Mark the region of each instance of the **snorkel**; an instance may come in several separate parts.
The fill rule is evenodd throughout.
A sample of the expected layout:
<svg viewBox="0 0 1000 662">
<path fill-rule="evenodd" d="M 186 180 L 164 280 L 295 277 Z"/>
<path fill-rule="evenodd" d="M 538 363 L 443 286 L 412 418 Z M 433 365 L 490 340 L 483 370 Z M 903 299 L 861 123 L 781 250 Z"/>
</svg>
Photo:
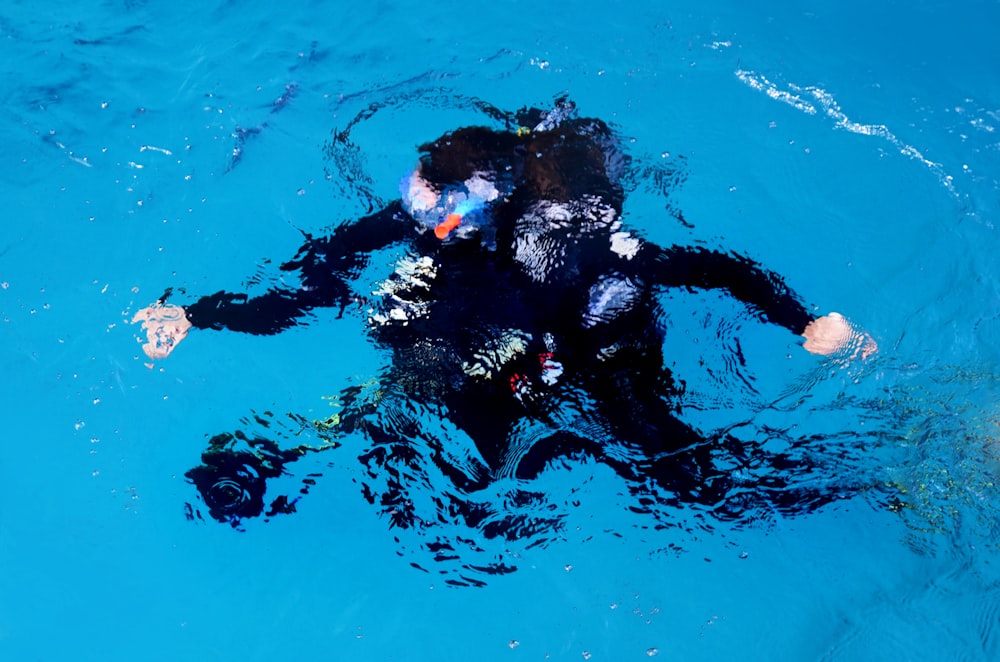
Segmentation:
<svg viewBox="0 0 1000 662">
<path fill-rule="evenodd" d="M 412 217 L 428 229 L 433 229 L 434 235 L 440 240 L 444 241 L 460 226 L 472 229 L 478 227 L 485 218 L 485 211 L 488 203 L 499 197 L 499 192 L 493 183 L 478 173 L 461 184 L 447 187 L 439 193 L 420 175 L 419 168 L 402 181 L 401 188 L 403 206 Z"/>
<path fill-rule="evenodd" d="M 485 205 L 483 200 L 472 197 L 468 197 L 456 204 L 452 212 L 447 214 L 444 221 L 440 222 L 434 229 L 434 234 L 438 239 L 443 240 L 448 236 L 451 231 L 458 227 L 464 218 L 472 213 L 483 209 Z"/>
</svg>

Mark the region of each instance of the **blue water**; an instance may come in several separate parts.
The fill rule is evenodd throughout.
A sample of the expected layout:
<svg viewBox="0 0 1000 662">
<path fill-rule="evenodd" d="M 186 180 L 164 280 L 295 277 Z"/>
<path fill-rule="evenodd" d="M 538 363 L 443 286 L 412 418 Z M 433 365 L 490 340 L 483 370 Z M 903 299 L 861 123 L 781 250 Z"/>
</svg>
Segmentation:
<svg viewBox="0 0 1000 662">
<path fill-rule="evenodd" d="M 314 3 L 7 3 L 0 12 L 0 185 L 6 211 L 0 239 L 0 363 L 6 431 L 0 463 L 0 660 L 232 659 L 732 659 L 996 659 L 1000 656 L 997 475 L 1000 470 L 1000 266 L 997 261 L 1000 196 L 1000 94 L 997 2 L 813 2 L 764 6 L 718 1 L 688 6 L 670 3 Z M 632 513 L 612 471 L 590 465 L 545 475 L 548 490 L 574 499 L 562 534 L 544 546 L 510 544 L 519 571 L 476 589 L 447 587 L 445 570 L 421 555 L 419 540 L 388 527 L 360 496 L 351 455 L 328 456 L 294 470 L 326 472 L 292 516 L 248 523 L 246 532 L 185 519 L 184 504 L 198 501 L 182 474 L 196 463 L 209 434 L 235 429 L 251 410 L 328 415 L 328 396 L 371 377 L 382 358 L 366 340 L 362 320 L 329 315 L 275 338 L 194 333 L 170 358 L 148 369 L 129 318 L 171 286 L 194 295 L 238 287 L 293 253 L 303 235 L 367 212 L 365 198 L 344 183 L 329 150 L 331 133 L 374 104 L 380 110 L 351 131 L 374 196 L 389 200 L 416 157 L 415 145 L 482 118 L 464 100 L 477 97 L 503 109 L 547 103 L 568 93 L 584 114 L 612 122 L 638 164 L 683 163 L 683 182 L 666 193 L 641 182 L 626 201 L 627 221 L 652 241 L 736 248 L 783 275 L 821 312 L 840 311 L 872 333 L 881 350 L 869 360 L 827 361 L 806 355 L 784 336 L 737 319 L 725 301 L 679 299 L 671 366 L 688 381 L 688 422 L 710 431 L 747 422 L 804 435 L 852 431 L 859 441 L 851 471 L 870 472 L 906 494 L 908 507 L 897 513 L 862 495 L 800 518 L 770 517 L 737 528 L 681 512 L 667 528 L 654 516 Z M 747 364 L 726 369 L 727 351 L 740 338 Z"/>
</svg>

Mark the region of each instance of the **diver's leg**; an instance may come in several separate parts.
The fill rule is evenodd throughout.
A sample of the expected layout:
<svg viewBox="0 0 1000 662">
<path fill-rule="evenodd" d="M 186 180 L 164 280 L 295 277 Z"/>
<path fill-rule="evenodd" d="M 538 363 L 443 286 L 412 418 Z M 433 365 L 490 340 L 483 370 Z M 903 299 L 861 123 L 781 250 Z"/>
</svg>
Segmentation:
<svg viewBox="0 0 1000 662">
<path fill-rule="evenodd" d="M 674 411 L 665 401 L 618 401 L 610 426 L 615 437 L 629 450 L 638 453 L 638 460 L 624 471 L 615 468 L 625 479 L 636 473 L 638 483 L 649 481 L 672 495 L 676 504 L 693 504 L 709 509 L 719 518 L 733 520 L 745 519 L 749 514 L 775 511 L 786 515 L 813 511 L 831 502 L 854 494 L 859 489 L 842 481 L 831 481 L 821 463 L 805 445 L 810 441 L 804 440 L 789 451 L 777 453 L 766 449 L 764 439 L 741 439 L 726 433 L 705 437 L 677 418 Z"/>
<path fill-rule="evenodd" d="M 524 405 L 515 398 L 508 384 L 466 384 L 464 388 L 451 390 L 443 396 L 444 412 L 448 419 L 471 439 L 489 472 L 494 472 L 500 467 L 508 452 L 511 432 L 516 422 L 527 415 Z"/>
<path fill-rule="evenodd" d="M 609 438 L 600 457 L 626 479 L 639 484 L 650 482 L 671 493 L 681 502 L 714 503 L 723 498 L 729 483 L 726 475 L 716 469 L 714 459 L 721 441 L 706 438 L 678 418 L 678 407 L 673 403 L 680 390 L 663 363 L 660 335 L 652 325 L 632 331 L 626 341 L 617 343 L 614 353 L 606 353 L 591 363 L 583 374 L 585 386 L 593 401 L 597 417 L 607 428 Z"/>
</svg>

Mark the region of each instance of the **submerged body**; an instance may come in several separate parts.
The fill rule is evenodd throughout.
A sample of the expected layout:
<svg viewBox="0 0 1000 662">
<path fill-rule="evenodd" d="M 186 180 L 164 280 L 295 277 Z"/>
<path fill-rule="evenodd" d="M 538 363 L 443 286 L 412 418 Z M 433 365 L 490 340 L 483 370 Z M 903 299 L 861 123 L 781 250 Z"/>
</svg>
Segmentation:
<svg viewBox="0 0 1000 662">
<path fill-rule="evenodd" d="M 532 110 L 518 116 L 519 130 L 498 131 L 480 126 L 457 130 L 421 147 L 420 166 L 403 182 L 401 199 L 374 214 L 340 226 L 327 237 L 310 238 L 281 270 L 299 274 L 300 288 L 273 289 L 258 297 L 220 292 L 185 306 L 183 321 L 174 327 L 150 325 L 151 356 L 166 356 L 192 327 L 272 335 L 295 324 L 317 307 L 359 307 L 367 316 L 372 338 L 393 354 L 381 381 L 386 397 L 403 399 L 439 413 L 471 441 L 471 448 L 456 449 L 409 426 L 375 415 L 377 407 L 348 390 L 337 433 L 365 432 L 372 445 L 360 458 L 382 483 L 379 493 L 365 488 L 369 500 L 381 504 L 398 526 L 415 526 L 417 516 L 400 507 L 409 488 L 398 465 L 432 461 L 462 495 L 474 495 L 500 479 L 532 480 L 555 458 L 586 457 L 608 464 L 637 491 L 655 489 L 675 502 L 701 504 L 722 517 L 737 517 L 749 498 L 787 512 L 806 511 L 841 495 L 836 489 L 787 489 L 781 474 L 805 460 L 763 455 L 726 437 L 704 439 L 676 417 L 678 388 L 664 364 L 665 335 L 660 295 L 669 288 L 724 289 L 760 318 L 806 336 L 806 350 L 828 353 L 852 342 L 870 352 L 875 345 L 838 317 L 815 318 L 779 277 L 742 256 L 689 247 L 662 248 L 633 235 L 622 226 L 623 174 L 629 162 L 603 121 L 575 118 L 568 104 L 548 113 Z M 350 285 L 373 253 L 390 246 L 403 249 L 396 269 L 374 293 L 354 292 Z M 749 490 L 734 491 L 733 465 L 772 465 L 776 470 Z M 422 460 L 408 450 L 418 435 L 429 451 Z M 469 522 L 475 517 L 459 498 L 457 512 Z"/>
</svg>

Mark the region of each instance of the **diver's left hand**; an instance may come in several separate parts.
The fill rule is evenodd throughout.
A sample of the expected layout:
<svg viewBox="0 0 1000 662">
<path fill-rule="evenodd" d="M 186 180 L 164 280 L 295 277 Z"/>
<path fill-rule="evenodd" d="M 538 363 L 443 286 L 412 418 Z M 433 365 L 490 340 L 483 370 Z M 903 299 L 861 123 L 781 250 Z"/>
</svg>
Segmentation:
<svg viewBox="0 0 1000 662">
<path fill-rule="evenodd" d="M 816 319 L 809 323 L 801 335 L 806 338 L 803 348 L 814 354 L 825 355 L 850 352 L 850 358 L 855 358 L 859 353 L 862 359 L 866 359 L 878 350 L 878 345 L 871 335 L 859 329 L 837 312 L 833 312 L 828 315 Z"/>
<path fill-rule="evenodd" d="M 146 333 L 147 342 L 143 346 L 144 353 L 151 359 L 159 359 L 166 358 L 186 336 L 192 325 L 187 318 L 184 308 L 176 305 L 157 302 L 137 312 L 133 318 L 132 323 L 142 322 L 142 328 Z"/>
</svg>

